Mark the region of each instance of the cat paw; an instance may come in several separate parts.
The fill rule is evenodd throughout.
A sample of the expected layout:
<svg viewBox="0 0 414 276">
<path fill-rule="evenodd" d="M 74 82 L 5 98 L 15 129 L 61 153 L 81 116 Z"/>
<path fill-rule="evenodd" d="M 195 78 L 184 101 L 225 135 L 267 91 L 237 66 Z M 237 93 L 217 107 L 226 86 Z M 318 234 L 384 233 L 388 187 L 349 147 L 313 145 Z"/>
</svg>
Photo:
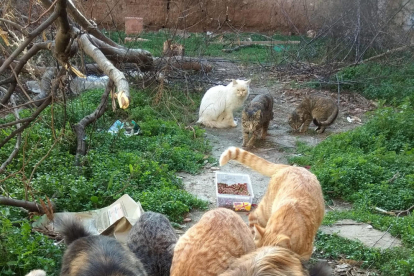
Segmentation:
<svg viewBox="0 0 414 276">
<path fill-rule="evenodd" d="M 237 124 L 237 120 L 233 120 L 233 124 L 230 125 L 233 127 L 237 127 L 238 123 Z"/>
</svg>

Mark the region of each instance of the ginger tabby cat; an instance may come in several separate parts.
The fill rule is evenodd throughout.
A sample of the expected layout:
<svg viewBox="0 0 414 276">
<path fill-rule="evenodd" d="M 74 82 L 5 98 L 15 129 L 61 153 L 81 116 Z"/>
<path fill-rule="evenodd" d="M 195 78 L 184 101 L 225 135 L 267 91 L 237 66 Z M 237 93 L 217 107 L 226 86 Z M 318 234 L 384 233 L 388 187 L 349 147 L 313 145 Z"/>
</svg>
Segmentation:
<svg viewBox="0 0 414 276">
<path fill-rule="evenodd" d="M 218 276 L 265 276 L 269 275 L 276 276 L 327 276 L 332 275 L 329 265 L 325 262 L 320 262 L 314 265 L 308 270 L 303 265 L 298 255 L 288 249 L 277 246 L 264 246 L 235 260 L 225 272 Z"/>
<path fill-rule="evenodd" d="M 254 250 L 255 246 L 252 233 L 249 228 L 235 211 L 222 208 L 218 208 L 209 211 L 203 215 L 199 222 L 186 231 L 184 235 L 180 237 L 175 247 L 170 273 L 171 276 L 215 276 L 223 272 L 229 267 L 230 263 L 237 258 Z"/>
<path fill-rule="evenodd" d="M 339 110 L 337 105 L 332 99 L 313 95 L 314 96 L 306 96 L 300 104 L 296 108 L 289 117 L 288 120 L 289 125 L 295 130 L 298 130 L 302 133 L 306 132 L 312 120 L 317 127 L 316 130 L 319 133 L 323 133 L 326 127 L 332 124 L 335 120 L 338 114 Z"/>
<path fill-rule="evenodd" d="M 320 184 L 315 175 L 306 169 L 301 167 L 297 167 L 281 164 L 275 164 L 267 161 L 247 151 L 235 147 L 231 147 L 222 153 L 220 160 L 220 165 L 222 166 L 232 159 L 236 160 L 241 163 L 267 176 L 271 177 L 266 193 L 256 209 L 249 214 L 249 225 L 252 227 L 255 234 L 255 242 L 257 247 L 266 246 L 281 246 L 289 249 L 296 253 L 304 260 L 309 260 L 313 250 L 313 242 L 317 231 L 322 221 L 324 214 L 324 200 Z"/>
</svg>

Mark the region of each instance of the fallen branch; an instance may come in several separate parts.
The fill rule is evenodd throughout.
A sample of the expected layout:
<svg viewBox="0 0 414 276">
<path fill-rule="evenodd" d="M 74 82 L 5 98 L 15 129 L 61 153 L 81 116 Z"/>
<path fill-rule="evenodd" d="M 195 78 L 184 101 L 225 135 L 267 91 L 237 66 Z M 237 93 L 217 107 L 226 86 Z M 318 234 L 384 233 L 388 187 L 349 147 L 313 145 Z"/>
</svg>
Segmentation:
<svg viewBox="0 0 414 276">
<path fill-rule="evenodd" d="M 98 65 L 101 70 L 114 82 L 117 89 L 118 99 L 118 103 L 121 108 L 126 109 L 129 105 L 130 100 L 129 85 L 123 73 L 113 65 L 113 63 L 109 61 L 99 48 L 93 45 L 89 39 L 87 34 L 82 34 L 79 38 L 80 45 L 87 55 L 89 55 Z"/>
<path fill-rule="evenodd" d="M 379 212 L 385 214 L 393 216 L 395 216 L 397 215 L 393 212 L 387 211 L 378 207 L 375 207 L 374 209 Z"/>
<path fill-rule="evenodd" d="M 173 56 L 174 57 L 160 58 L 154 58 L 154 63 L 155 67 L 160 68 L 172 69 L 189 70 L 208 72 L 212 71 L 212 65 L 206 61 L 204 60 L 198 60 L 194 58 L 187 57 Z"/>
<path fill-rule="evenodd" d="M 246 48 L 254 46 L 260 46 L 257 44 L 250 44 L 248 45 L 240 45 L 233 48 L 226 49 L 222 49 L 222 51 L 226 53 L 230 53 L 234 51 L 237 51 L 243 48 Z M 271 45 L 259 44 L 262 46 L 273 46 Z"/>
<path fill-rule="evenodd" d="M 412 210 L 414 209 L 414 205 L 411 206 L 411 207 L 405 210 L 393 210 L 393 213 L 394 211 L 397 215 L 398 216 L 405 215 L 409 215 L 411 211 Z"/>
<path fill-rule="evenodd" d="M 0 196 L 0 205 L 4 205 L 18 207 L 24 208 L 30 212 L 37 212 L 43 214 L 45 213 L 41 205 L 34 202 L 27 201 L 14 199 L 2 196 Z M 52 203 L 53 209 L 56 209 L 55 204 Z"/>
<path fill-rule="evenodd" d="M 115 47 L 108 44 L 100 40 L 95 37 L 90 35 L 89 38 L 92 43 L 99 48 L 104 55 L 109 59 L 115 62 L 115 64 L 128 62 L 132 63 L 136 63 L 141 71 L 150 71 L 153 67 L 153 58 L 150 52 L 140 49 L 130 49 L 119 46 L 120 47 Z"/>
<path fill-rule="evenodd" d="M 74 125 L 74 129 L 76 133 L 77 139 L 77 144 L 76 159 L 75 163 L 78 167 L 80 156 L 86 155 L 85 128 L 90 124 L 94 122 L 98 119 L 105 113 L 110 92 L 114 87 L 114 81 L 110 80 L 107 85 L 105 91 L 102 96 L 101 101 L 97 108 L 96 108 L 94 112 L 86 116 L 78 123 Z"/>
<path fill-rule="evenodd" d="M 289 40 L 285 41 L 278 40 L 275 40 L 271 41 L 238 41 L 232 44 L 239 45 L 279 45 L 294 44 L 298 44 L 301 42 L 299 41 L 293 41 Z M 213 44 L 224 44 L 221 42 L 210 42 Z"/>
</svg>

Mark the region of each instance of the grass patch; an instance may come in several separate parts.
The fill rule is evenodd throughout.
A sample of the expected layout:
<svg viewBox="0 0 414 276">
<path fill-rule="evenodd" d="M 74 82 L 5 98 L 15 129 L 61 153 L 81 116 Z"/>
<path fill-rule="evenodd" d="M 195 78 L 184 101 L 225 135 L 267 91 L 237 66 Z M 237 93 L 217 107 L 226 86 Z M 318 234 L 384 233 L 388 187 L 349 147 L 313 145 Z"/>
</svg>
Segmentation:
<svg viewBox="0 0 414 276">
<path fill-rule="evenodd" d="M 397 248 L 382 250 L 365 247 L 362 243 L 342 238 L 336 235 L 329 235 L 318 232 L 315 243 L 316 250 L 315 254 L 317 257 L 326 258 L 356 260 L 361 262 L 361 267 L 367 269 L 377 269 L 381 271 L 381 275 L 396 276 L 409 275 L 414 272 L 414 250 L 402 248 Z"/>
<path fill-rule="evenodd" d="M 228 59 L 241 61 L 244 63 L 257 63 L 284 62 L 297 59 L 297 51 L 301 51 L 301 56 L 308 58 L 312 56 L 321 56 L 315 53 L 321 48 L 319 46 L 311 47 L 311 51 L 299 45 L 279 45 L 271 47 L 256 45 L 228 53 L 224 53 L 221 49 L 228 48 L 231 42 L 235 48 L 237 42 L 249 39 L 256 41 L 283 40 L 281 41 L 294 40 L 300 41 L 305 44 L 309 39 L 296 36 L 284 36 L 279 34 L 275 34 L 271 36 L 264 35 L 256 33 L 225 33 L 212 37 L 207 36 L 205 33 L 191 33 L 189 37 L 184 39 L 177 36 L 174 37 L 174 42 L 179 43 L 185 46 L 185 55 L 193 57 L 222 57 Z M 162 55 L 163 42 L 167 39 L 172 37 L 173 33 L 161 32 L 144 32 L 138 36 L 150 41 L 132 42 L 128 42 L 124 45 L 127 47 L 144 49 L 150 51 L 154 56 L 158 57 Z M 110 38 L 119 43 L 123 44 L 124 40 L 126 36 L 124 32 L 114 31 L 104 31 Z M 216 42 L 222 41 L 221 44 Z"/>
<path fill-rule="evenodd" d="M 405 210 L 412 206 L 414 199 L 414 140 L 414 112 L 409 103 L 405 103 L 398 108 L 381 108 L 371 114 L 370 120 L 363 126 L 348 132 L 332 135 L 315 147 L 309 147 L 303 144 L 299 145 L 299 151 L 303 155 L 293 157 L 288 161 L 302 165 L 311 165 L 312 172 L 316 174 L 321 183 L 326 200 L 341 198 L 354 203 L 354 210 L 345 212 L 333 212 L 328 214 L 325 219 L 325 224 L 332 223 L 340 219 L 348 218 L 372 224 L 377 229 L 388 231 L 393 235 L 402 239 L 404 246 L 411 249 L 397 249 L 381 252 L 375 249 L 367 249 L 356 243 L 344 242 L 338 237 L 329 238 L 324 235 L 319 235 L 317 244 L 320 250 L 332 257 L 336 258 L 338 254 L 347 255 L 354 259 L 371 265 L 388 275 L 407 275 L 414 271 L 414 253 L 412 249 L 414 245 L 414 217 L 410 215 L 405 217 L 391 217 L 378 214 L 373 211 L 375 206 L 388 210 Z"/>
<path fill-rule="evenodd" d="M 102 90 L 89 91 L 69 102 L 65 113 L 62 105 L 53 105 L 43 113 L 40 121 L 32 126 L 23 133 L 24 148 L 15 159 L 0 176 L 2 188 L 13 198 L 22 199 L 26 196 L 23 183 L 30 185 L 29 200 L 48 197 L 57 204 L 58 211 L 84 211 L 103 207 L 110 204 L 126 193 L 141 203 L 144 209 L 164 213 L 173 222 L 180 223 L 186 213 L 195 208 L 206 209 L 207 203 L 182 190 L 182 182 L 174 173 L 181 171 L 196 174 L 207 163 L 216 161 L 208 155 L 212 148 L 204 138 L 204 130 L 197 127 L 186 129 L 187 123 L 195 121 L 196 113 L 200 100 L 198 95 L 187 95 L 174 88 L 164 90 L 162 97 L 153 90 L 131 91 L 132 99 L 130 107 L 126 110 L 109 111 L 94 124 L 87 128 L 88 154 L 82 158 L 80 167 L 74 166 L 76 147 L 76 137 L 71 127 L 86 115 L 92 112 L 100 101 Z M 3 265 L 0 271 L 2 275 L 23 275 L 33 268 L 45 267 L 49 275 L 58 275 L 59 266 L 57 259 L 61 258 L 60 249 L 53 246 L 51 241 L 37 233 L 30 233 L 31 229 L 29 219 L 21 219 L 21 214 L 8 211 L 14 209 L 0 207 L 1 214 L 8 214 L 0 218 L 0 258 Z M 106 131 L 117 119 L 124 121 L 133 120 L 139 124 L 142 131 L 140 135 L 128 137 L 124 135 L 124 130 L 113 136 Z M 0 149 L 0 160 L 5 160 L 13 149 L 15 141 L 11 141 Z M 33 169 L 39 161 L 50 150 L 48 156 L 39 165 L 34 173 L 30 182 L 28 182 Z M 4 129 L 0 134 L 0 139 L 4 139 L 12 130 Z M 1 120 L 0 124 L 14 119 L 12 116 Z M 28 238 L 13 245 L 22 235 Z M 22 117 L 28 116 L 29 111 L 22 111 Z M 39 261 L 40 255 L 45 260 Z M 11 173 L 15 175 L 6 179 Z M 12 250 L 15 254 L 8 255 Z M 23 254 L 24 249 L 29 253 Z M 108 103 L 109 110 L 112 104 Z"/>
<path fill-rule="evenodd" d="M 404 102 L 408 98 L 412 106 L 414 106 L 414 66 L 412 58 L 412 54 L 404 53 L 390 59 L 393 60 L 399 60 L 394 65 L 392 60 L 385 63 L 367 63 L 343 69 L 337 74 L 339 79 L 342 83 L 341 88 L 350 91 L 359 93 L 369 99 L 380 100 L 393 105 L 398 105 Z M 335 75 L 331 80 L 332 85 L 321 85 L 333 90 L 337 90 L 337 80 Z"/>
</svg>

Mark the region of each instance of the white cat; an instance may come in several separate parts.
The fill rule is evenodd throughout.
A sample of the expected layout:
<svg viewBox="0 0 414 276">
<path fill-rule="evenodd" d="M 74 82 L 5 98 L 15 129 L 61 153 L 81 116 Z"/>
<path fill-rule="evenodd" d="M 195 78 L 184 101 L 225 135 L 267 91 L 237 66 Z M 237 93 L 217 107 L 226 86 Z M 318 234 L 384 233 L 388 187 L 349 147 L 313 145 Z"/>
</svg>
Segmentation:
<svg viewBox="0 0 414 276">
<path fill-rule="evenodd" d="M 249 85 L 251 80 L 246 81 L 242 80 L 233 80 L 226 86 L 220 85 L 210 88 L 204 95 L 200 105 L 199 116 L 197 123 L 200 123 L 208 127 L 217 128 L 237 127 L 237 123 L 233 117 L 233 111 L 243 105 L 249 94 Z"/>
</svg>

